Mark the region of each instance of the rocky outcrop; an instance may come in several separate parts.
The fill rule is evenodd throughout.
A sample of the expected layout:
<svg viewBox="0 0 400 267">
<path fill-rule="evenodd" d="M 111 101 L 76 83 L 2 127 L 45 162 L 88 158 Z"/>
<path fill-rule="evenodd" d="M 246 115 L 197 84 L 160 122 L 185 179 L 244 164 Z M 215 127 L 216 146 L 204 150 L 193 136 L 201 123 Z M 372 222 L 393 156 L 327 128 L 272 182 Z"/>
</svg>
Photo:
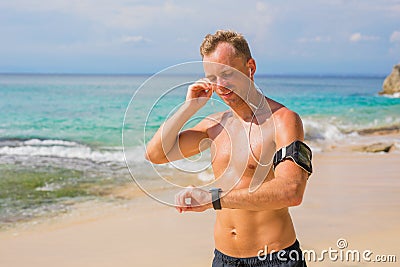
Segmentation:
<svg viewBox="0 0 400 267">
<path fill-rule="evenodd" d="M 385 135 L 396 134 L 400 134 L 400 126 L 398 125 L 394 125 L 390 126 L 385 126 L 377 128 L 362 129 L 357 131 L 358 134 L 363 135 Z"/>
<path fill-rule="evenodd" d="M 385 78 L 383 85 L 383 91 L 379 92 L 379 94 L 386 94 L 391 95 L 396 94 L 400 94 L 400 64 L 398 64 L 394 66 L 392 71 L 390 75 Z"/>
<path fill-rule="evenodd" d="M 395 145 L 394 144 L 380 143 L 374 143 L 374 144 L 358 146 L 353 147 L 352 151 L 365 152 L 374 153 L 383 152 L 387 153 L 392 151 L 395 149 Z"/>
</svg>

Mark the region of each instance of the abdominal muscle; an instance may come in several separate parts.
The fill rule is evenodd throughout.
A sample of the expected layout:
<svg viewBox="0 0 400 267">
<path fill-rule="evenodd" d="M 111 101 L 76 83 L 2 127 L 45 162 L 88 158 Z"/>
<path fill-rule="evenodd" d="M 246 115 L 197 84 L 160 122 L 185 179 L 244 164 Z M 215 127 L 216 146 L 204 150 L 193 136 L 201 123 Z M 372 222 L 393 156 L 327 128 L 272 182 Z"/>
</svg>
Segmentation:
<svg viewBox="0 0 400 267">
<path fill-rule="evenodd" d="M 296 236 L 294 228 L 288 208 L 273 209 L 258 211 L 239 209 L 234 209 L 224 208 L 217 211 L 216 221 L 214 229 L 214 236 L 216 249 L 227 255 L 234 257 L 252 257 L 257 256 L 259 251 L 264 250 L 267 245 L 267 253 L 280 250 L 290 246 L 295 242 Z M 217 167 L 225 166 L 220 157 L 216 157 L 213 163 L 215 176 L 220 178 L 216 182 L 224 191 L 230 188 L 234 191 L 241 189 L 249 189 L 250 181 L 254 178 L 255 170 L 248 167 L 240 166 L 239 169 L 245 169 L 244 174 L 238 181 L 233 178 L 239 176 L 234 167 L 227 167 L 223 170 L 225 175 L 221 175 L 221 169 Z M 273 170 L 269 172 L 264 181 L 266 183 L 274 178 Z M 231 162 L 236 167 L 240 165 L 234 158 Z M 248 164 L 253 165 L 257 164 L 251 160 Z M 233 188 L 226 184 L 230 185 L 234 184 Z M 235 153 L 232 155 L 239 155 L 239 153 Z"/>
<path fill-rule="evenodd" d="M 287 207 L 279 210 L 254 211 L 234 209 L 223 209 L 217 212 L 217 216 L 214 231 L 215 245 L 218 250 L 227 255 L 235 257 L 250 257 L 257 256 L 260 250 L 264 250 L 266 245 L 268 250 L 267 253 L 271 253 L 271 250 L 278 251 L 291 245 L 296 241 L 296 236 L 290 215 Z"/>
<path fill-rule="evenodd" d="M 216 249 L 227 255 L 234 257 L 253 257 L 258 255 L 260 250 L 264 250 L 267 246 L 267 253 L 271 253 L 271 250 L 278 251 L 292 245 L 296 239 L 294 227 L 287 207 L 280 209 L 273 209 L 258 211 L 239 209 L 233 209 L 223 208 L 217 212 L 216 221 L 214 229 L 214 236 Z M 248 189 L 251 179 L 254 174 L 254 170 L 250 170 L 247 168 L 244 174 L 236 184 L 232 190 L 236 190 L 245 188 Z M 272 171 L 270 171 L 264 182 L 265 183 L 275 178 Z"/>
</svg>

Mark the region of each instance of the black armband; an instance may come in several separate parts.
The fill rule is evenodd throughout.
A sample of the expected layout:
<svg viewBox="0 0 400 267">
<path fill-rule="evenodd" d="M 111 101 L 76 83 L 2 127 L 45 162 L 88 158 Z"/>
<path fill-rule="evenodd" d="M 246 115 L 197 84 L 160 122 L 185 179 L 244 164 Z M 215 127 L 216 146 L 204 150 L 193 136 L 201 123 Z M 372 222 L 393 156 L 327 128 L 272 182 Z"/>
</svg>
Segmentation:
<svg viewBox="0 0 400 267">
<path fill-rule="evenodd" d="M 297 140 L 287 146 L 282 148 L 275 153 L 273 160 L 274 170 L 278 164 L 286 159 L 291 159 L 297 165 L 303 169 L 309 174 L 313 173 L 312 172 L 312 152 L 310 148 L 306 144 L 301 141 Z"/>
</svg>

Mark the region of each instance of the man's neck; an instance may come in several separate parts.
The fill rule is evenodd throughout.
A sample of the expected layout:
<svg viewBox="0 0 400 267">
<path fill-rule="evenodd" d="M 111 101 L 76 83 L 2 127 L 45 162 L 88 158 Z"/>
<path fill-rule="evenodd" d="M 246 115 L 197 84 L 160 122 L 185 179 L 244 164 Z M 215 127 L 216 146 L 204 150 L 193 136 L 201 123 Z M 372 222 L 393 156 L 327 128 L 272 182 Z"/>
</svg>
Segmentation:
<svg viewBox="0 0 400 267">
<path fill-rule="evenodd" d="M 258 119 L 257 118 L 260 113 L 265 113 L 265 110 L 268 110 L 268 105 L 264 95 L 260 92 L 253 86 L 249 90 L 246 96 L 241 96 L 243 100 L 241 104 L 235 107 L 231 107 L 233 113 L 237 118 L 246 122 L 251 122 L 254 118 Z"/>
</svg>

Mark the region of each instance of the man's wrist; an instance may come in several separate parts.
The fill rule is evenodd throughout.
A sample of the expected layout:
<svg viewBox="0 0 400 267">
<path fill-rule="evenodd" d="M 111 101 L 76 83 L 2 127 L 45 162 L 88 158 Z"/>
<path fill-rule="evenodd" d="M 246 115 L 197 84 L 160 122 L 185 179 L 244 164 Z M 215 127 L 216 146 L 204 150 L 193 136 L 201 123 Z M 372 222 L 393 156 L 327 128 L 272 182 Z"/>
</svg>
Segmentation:
<svg viewBox="0 0 400 267">
<path fill-rule="evenodd" d="M 200 98 L 189 98 L 191 99 L 186 99 L 185 104 L 186 104 L 192 108 L 194 108 L 196 111 L 200 109 L 204 106 L 205 106 L 208 101 Z"/>
<path fill-rule="evenodd" d="M 192 100 L 186 100 L 182 105 L 181 107 L 185 113 L 190 114 L 190 117 L 194 115 L 202 106 L 200 106 L 197 104 Z"/>
</svg>

